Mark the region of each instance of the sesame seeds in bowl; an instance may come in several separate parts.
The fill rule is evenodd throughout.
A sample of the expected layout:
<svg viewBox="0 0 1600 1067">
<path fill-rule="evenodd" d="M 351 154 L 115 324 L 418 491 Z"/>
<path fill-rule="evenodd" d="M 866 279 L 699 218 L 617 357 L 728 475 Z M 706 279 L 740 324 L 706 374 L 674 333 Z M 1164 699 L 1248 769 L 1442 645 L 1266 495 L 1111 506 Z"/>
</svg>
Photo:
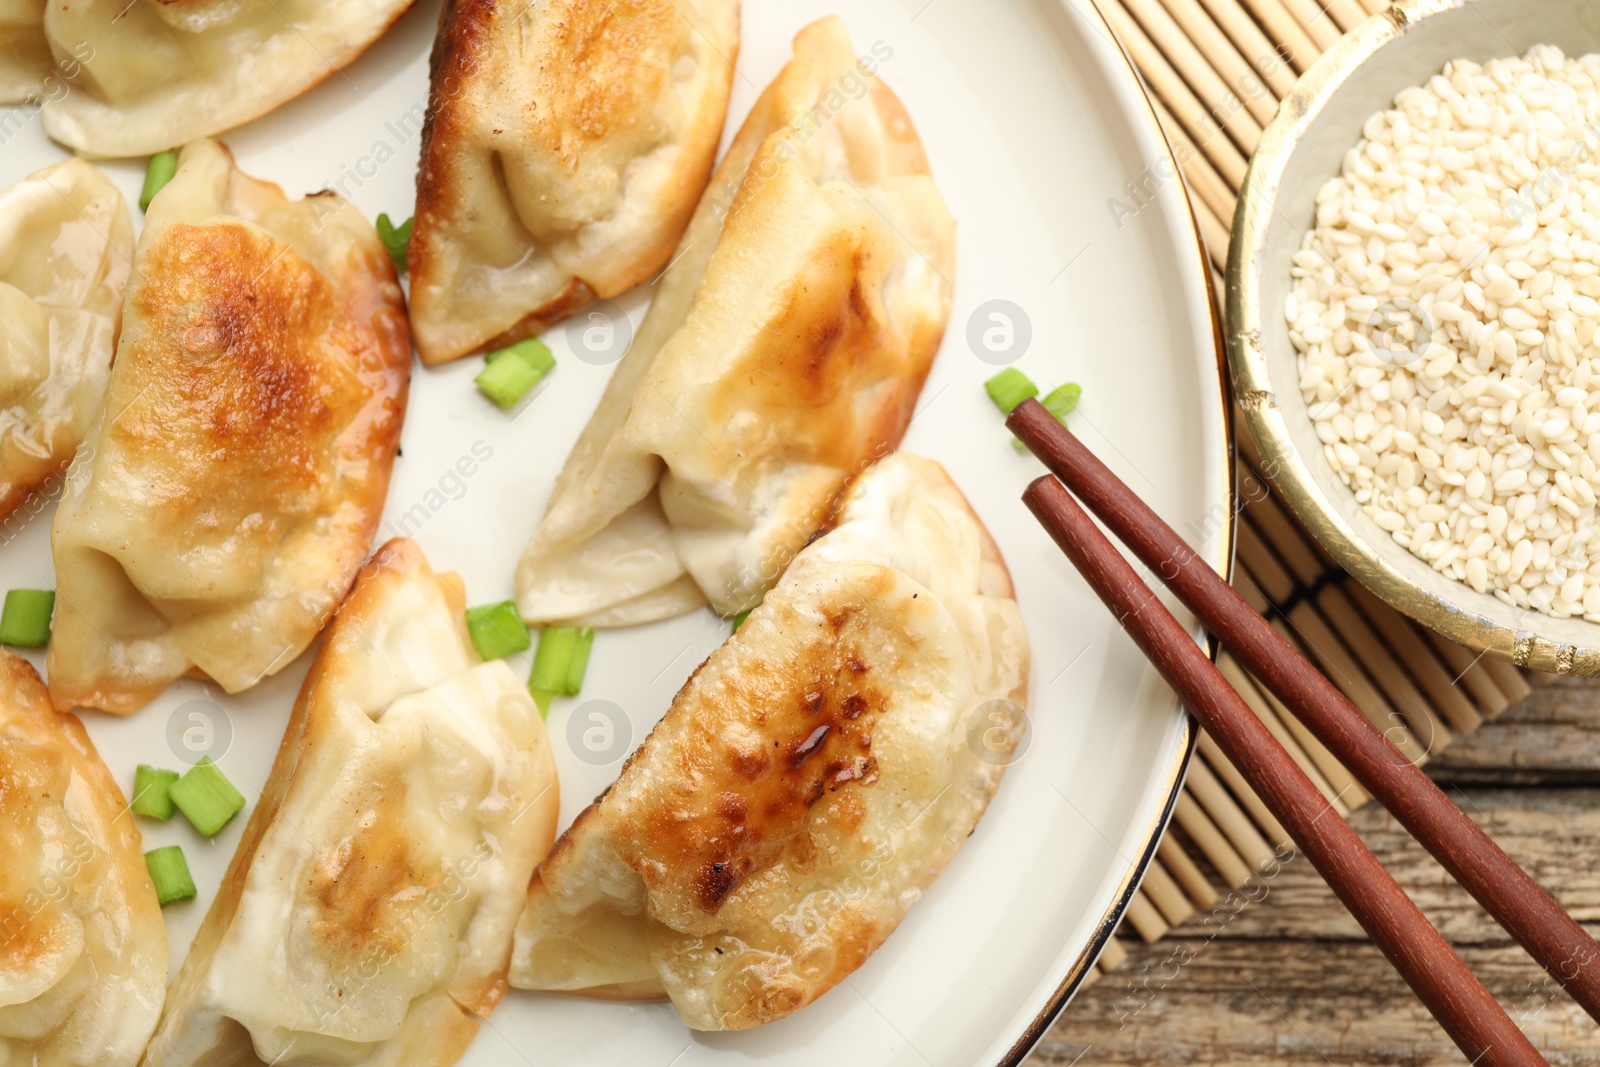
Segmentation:
<svg viewBox="0 0 1600 1067">
<path fill-rule="evenodd" d="M 1578 0 L 1422 0 L 1398 5 L 1358 27 L 1308 71 L 1266 131 L 1246 179 L 1233 236 L 1228 275 L 1228 347 L 1236 389 L 1275 486 L 1320 542 L 1356 577 L 1391 604 L 1457 641 L 1541 669 L 1600 675 L 1600 132 L 1600 6 Z"/>
<path fill-rule="evenodd" d="M 1299 385 L 1327 461 L 1376 524 L 1433 569 L 1516 607 L 1600 622 L 1600 531 L 1596 508 L 1600 474 L 1600 182 L 1600 53 L 1571 59 L 1544 44 L 1519 57 L 1452 61 L 1421 86 L 1406 89 L 1363 125 L 1363 138 L 1316 196 L 1316 222 L 1294 257 L 1284 314 L 1299 361 Z"/>
</svg>

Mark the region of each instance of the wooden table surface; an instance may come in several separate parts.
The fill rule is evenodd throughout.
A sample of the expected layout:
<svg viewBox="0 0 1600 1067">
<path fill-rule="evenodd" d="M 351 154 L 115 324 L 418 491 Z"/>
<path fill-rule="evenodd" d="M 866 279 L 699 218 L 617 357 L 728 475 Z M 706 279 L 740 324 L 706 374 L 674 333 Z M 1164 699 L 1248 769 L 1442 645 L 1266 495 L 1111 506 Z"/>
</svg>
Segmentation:
<svg viewBox="0 0 1600 1067">
<path fill-rule="evenodd" d="M 1302 855 L 1291 860 L 1278 876 L 1149 944 L 1127 940 L 1128 962 L 1076 997 L 1028 1061 L 1029 1067 L 1107 1064 L 1460 1064 L 1466 1060 L 1437 1026 Z M 1537 676 L 1533 695 L 1434 757 L 1427 772 L 1587 927 L 1600 936 L 1600 682 Z M 1600 1030 L 1386 812 L 1371 804 L 1352 819 L 1352 825 L 1554 1065 L 1600 1065 Z"/>
</svg>

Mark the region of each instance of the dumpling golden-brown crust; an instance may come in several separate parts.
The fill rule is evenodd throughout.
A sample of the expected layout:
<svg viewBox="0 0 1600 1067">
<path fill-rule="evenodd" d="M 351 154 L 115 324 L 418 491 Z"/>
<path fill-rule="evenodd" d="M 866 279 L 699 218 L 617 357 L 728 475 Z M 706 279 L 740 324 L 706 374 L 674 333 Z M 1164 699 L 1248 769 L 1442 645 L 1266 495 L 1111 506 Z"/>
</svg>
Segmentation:
<svg viewBox="0 0 1600 1067">
<path fill-rule="evenodd" d="M 376 529 L 401 428 L 410 368 L 408 334 L 394 271 L 369 223 L 333 193 L 290 203 L 277 188 L 237 173 L 224 148 L 198 141 L 184 150 L 178 175 L 151 207 L 137 253 L 137 273 L 128 290 L 123 334 L 99 424 L 72 470 L 52 535 L 59 587 L 48 663 L 52 695 L 63 708 L 81 704 L 124 714 L 141 706 L 175 678 L 196 669 L 234 693 L 282 667 L 306 647 L 343 597 Z"/>
<path fill-rule="evenodd" d="M 644 805 L 636 822 L 618 821 L 611 828 L 650 846 L 651 863 L 642 871 L 647 891 L 684 902 L 689 913 L 715 914 L 733 890 L 794 843 L 808 851 L 816 838 L 851 837 L 859 830 L 863 812 L 854 792 L 839 790 L 853 782 L 868 788 L 878 781 L 878 762 L 872 743 L 874 729 L 888 699 L 880 686 L 895 664 L 882 662 L 884 636 L 870 606 L 887 598 L 894 578 L 890 571 L 863 571 L 851 597 L 839 599 L 789 633 L 783 659 L 751 672 L 726 671 L 719 683 L 692 679 L 677 698 L 704 713 L 690 721 L 673 756 L 673 780 L 662 784 L 668 796 L 692 795 L 710 803 L 686 807 L 674 802 Z M 809 821 L 811 837 L 795 839 Z"/>
<path fill-rule="evenodd" d="M 413 324 L 423 361 L 434 364 L 536 334 L 595 298 L 611 297 L 652 276 L 667 262 L 710 174 L 727 104 L 737 46 L 737 0 L 534 0 L 454 0 L 445 7 L 432 58 L 432 91 L 419 171 L 415 226 L 409 249 Z"/>
<path fill-rule="evenodd" d="M 159 904 L 145 866 L 140 838 L 121 792 L 75 716 L 56 713 L 34 668 L 10 652 L 0 652 L 0 856 L 0 939 L 0 1062 L 53 1064 L 131 1063 L 143 1048 L 159 1014 L 167 971 L 167 945 Z"/>
<path fill-rule="evenodd" d="M 849 491 L 837 527 L 804 550 L 735 634 L 695 672 L 609 790 L 577 818 L 539 868 L 518 931 L 510 982 L 519 987 L 613 997 L 666 993 L 693 1029 L 740 1029 L 775 1020 L 810 1002 L 852 972 L 884 941 L 978 823 L 1021 732 L 1029 653 L 1010 582 L 995 545 L 941 467 L 903 453 L 884 460 Z M 984 729 L 982 746 L 972 743 L 974 722 Z"/>
<path fill-rule="evenodd" d="M 165 1012 L 144 1060 L 146 1067 L 202 1067 L 211 1063 L 268 1064 L 288 1058 L 381 1067 L 421 1064 L 445 1067 L 459 1057 L 503 993 L 512 932 L 531 872 L 555 836 L 558 796 L 553 757 L 539 715 L 523 685 L 502 662 L 481 662 L 466 631 L 459 577 L 433 572 L 414 543 L 395 539 L 374 554 L 332 624 L 303 686 L 271 772 L 222 885 L 168 996 Z"/>
<path fill-rule="evenodd" d="M 758 100 L 715 174 L 635 339 L 558 478 L 548 511 L 517 566 L 518 605 L 526 621 L 621 625 L 670 616 L 707 602 L 726 616 L 752 607 L 830 512 L 836 495 L 850 478 L 899 443 L 943 335 L 954 272 L 954 226 L 903 106 L 871 71 L 881 57 L 856 57 L 841 19 L 830 16 L 797 34 L 794 57 Z"/>
<path fill-rule="evenodd" d="M 0 521 L 5 541 L 21 529 L 32 514 L 14 515 L 25 503 L 33 514 L 60 491 L 64 470 L 98 414 L 107 382 L 133 253 L 133 237 L 123 196 L 106 176 L 83 160 L 71 159 L 44 169 L 0 193 Z"/>
<path fill-rule="evenodd" d="M 376 346 L 374 338 L 355 338 L 360 318 L 345 326 L 333 282 L 264 233 L 236 222 L 205 226 L 174 225 L 142 258 L 142 269 L 165 283 L 139 287 L 131 300 L 143 327 L 118 353 L 127 374 L 141 383 L 139 399 L 103 430 L 102 442 L 133 456 L 180 450 L 205 459 L 184 479 L 154 478 L 145 486 L 156 520 L 175 535 L 197 530 L 205 538 L 230 538 L 253 515 L 270 524 L 265 541 L 274 543 L 293 520 L 328 508 L 339 476 L 320 453 L 373 395 L 348 356 Z M 343 332 L 341 350 L 328 344 Z"/>
</svg>

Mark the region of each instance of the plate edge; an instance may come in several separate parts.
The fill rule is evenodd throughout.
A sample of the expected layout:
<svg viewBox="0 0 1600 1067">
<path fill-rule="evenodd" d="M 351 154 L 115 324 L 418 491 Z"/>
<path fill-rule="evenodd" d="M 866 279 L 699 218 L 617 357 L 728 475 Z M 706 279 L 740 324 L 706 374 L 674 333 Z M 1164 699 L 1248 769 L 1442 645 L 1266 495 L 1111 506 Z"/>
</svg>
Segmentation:
<svg viewBox="0 0 1600 1067">
<path fill-rule="evenodd" d="M 1137 859 L 1126 875 L 1110 908 L 1102 915 L 1094 937 L 1068 969 L 1043 1008 L 1022 1031 L 995 1067 L 1019 1067 L 1068 1005 L 1113 934 L 1137 891 L 1171 820 L 1198 738 L 1198 725 L 1191 713 L 1181 707 L 1183 739 L 1178 756 L 1167 772 L 1167 797 L 1145 836 Z M 1178 181 L 1176 192 L 1190 224 L 1181 228 L 1193 257 L 1191 269 L 1198 269 L 1211 324 L 1211 348 L 1217 377 L 1219 413 L 1224 446 L 1222 479 L 1226 506 L 1217 556 L 1211 562 L 1218 573 L 1231 580 L 1236 532 L 1236 466 L 1233 447 L 1234 421 L 1225 335 L 1214 273 L 1186 182 Z M 1156 114 L 1146 84 L 1094 0 L 1082 0 L 1083 9 L 1070 0 L 1052 0 L 1069 13 L 1092 18 L 1108 41 L 1114 42 L 1114 57 L 1135 89 L 1139 118 L 1151 138 L 1175 160 L 1177 155 Z M 1218 643 L 1208 635 L 1204 637 L 1211 658 L 1215 659 Z M 1119 77 L 1114 68 L 1101 65 L 1108 79 Z"/>
</svg>

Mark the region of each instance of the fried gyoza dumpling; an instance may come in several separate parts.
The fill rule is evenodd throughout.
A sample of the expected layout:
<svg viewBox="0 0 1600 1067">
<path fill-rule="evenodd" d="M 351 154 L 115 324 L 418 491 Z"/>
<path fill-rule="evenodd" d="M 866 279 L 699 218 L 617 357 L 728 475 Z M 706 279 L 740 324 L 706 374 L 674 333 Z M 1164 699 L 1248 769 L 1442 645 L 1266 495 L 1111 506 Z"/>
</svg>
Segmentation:
<svg viewBox="0 0 1600 1067">
<path fill-rule="evenodd" d="M 854 56 L 842 21 L 830 16 L 797 35 L 794 57 L 757 102 L 708 189 L 633 344 L 559 476 L 549 509 L 518 565 L 518 607 L 529 622 L 580 620 L 595 625 L 622 625 L 673 616 L 706 602 L 726 616 L 753 606 L 819 524 L 847 479 L 899 442 L 945 327 L 953 273 L 953 222 L 928 172 L 920 140 L 896 97 Z"/>
<path fill-rule="evenodd" d="M 572 824 L 537 873 L 517 935 L 510 982 L 518 987 L 611 997 L 670 996 L 688 1027 L 705 1030 L 742 1029 L 774 1020 L 806 1005 L 853 971 L 880 945 L 970 834 L 993 794 L 1022 729 L 1029 657 L 1026 636 L 1005 565 L 988 533 L 938 463 L 902 454 L 885 459 L 850 491 L 837 527 L 804 550 L 739 630 L 698 669 L 610 789 Z"/>
<path fill-rule="evenodd" d="M 510 4 L 494 0 L 449 0 L 432 57 L 432 92 L 419 174 L 415 226 L 408 251 L 413 329 L 423 361 L 434 364 L 537 333 L 593 299 L 612 297 L 653 276 L 666 264 L 709 177 L 724 121 L 738 45 L 738 0 L 547 0 Z"/>
<path fill-rule="evenodd" d="M 0 192 L 0 520 L 5 520 L 37 490 L 62 473 L 99 412 L 110 370 L 125 287 L 132 261 L 133 239 L 124 197 L 105 175 L 89 164 L 73 158 L 40 171 Z"/>
<path fill-rule="evenodd" d="M 333 192 L 291 203 L 278 188 L 240 173 L 223 147 L 204 140 L 184 148 L 176 176 L 152 204 L 137 246 L 120 341 L 102 413 L 73 467 L 51 534 L 58 589 L 47 668 L 51 693 L 60 708 L 83 705 L 123 714 L 141 706 L 178 676 L 197 671 L 236 693 L 288 664 L 308 645 L 342 599 L 366 552 L 382 511 L 405 404 L 411 356 L 401 294 L 391 263 L 370 222 Z"/>
<path fill-rule="evenodd" d="M 433 574 L 415 543 L 396 539 L 378 551 L 339 612 L 301 691 L 274 766 L 222 886 L 172 987 L 145 1067 L 227 1064 L 449 1065 L 458 1058 L 502 994 L 514 928 L 531 873 L 555 836 L 559 789 L 543 722 L 525 686 L 502 661 L 482 662 L 468 636 L 459 577 Z"/>
<path fill-rule="evenodd" d="M 0 652 L 0 943 L 0 1064 L 45 1067 L 133 1064 L 144 1047 L 160 1013 L 168 967 L 165 931 L 156 892 L 146 869 L 140 838 L 123 796 L 76 717 L 57 713 L 32 666 L 8 652 Z"/>
<path fill-rule="evenodd" d="M 18 103 L 37 93 L 48 76 L 52 66 L 52 58 L 43 28 L 44 0 L 0 0 L 0 105 Z"/>
<path fill-rule="evenodd" d="M 410 7 L 413 0 L 47 0 L 44 19 L 45 34 L 56 52 L 81 57 L 67 92 L 45 104 L 45 132 L 67 146 L 99 157 L 148 155 L 238 126 L 292 99 L 354 61 Z"/>
</svg>

